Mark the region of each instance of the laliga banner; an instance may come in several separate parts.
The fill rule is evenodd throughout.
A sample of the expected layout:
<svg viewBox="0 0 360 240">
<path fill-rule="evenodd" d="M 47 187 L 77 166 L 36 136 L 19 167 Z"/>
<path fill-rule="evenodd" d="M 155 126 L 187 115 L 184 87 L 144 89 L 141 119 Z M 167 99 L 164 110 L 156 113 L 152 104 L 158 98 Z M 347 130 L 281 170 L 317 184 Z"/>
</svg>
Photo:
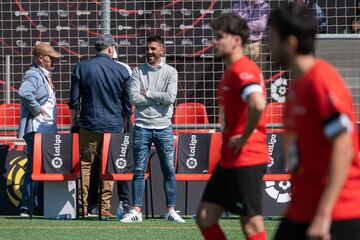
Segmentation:
<svg viewBox="0 0 360 240">
<path fill-rule="evenodd" d="M 264 215 L 273 216 L 278 216 L 283 214 L 288 205 L 291 199 L 291 195 L 290 193 L 291 189 L 291 185 L 290 181 L 264 181 L 264 192 L 263 197 Z M 267 140 L 269 156 L 270 160 L 267 167 L 267 173 L 274 174 L 281 174 L 286 172 L 286 168 L 285 159 L 282 150 L 282 135 L 278 133 L 268 133 L 267 136 Z"/>
<path fill-rule="evenodd" d="M 20 188 L 22 184 L 24 177 L 26 164 L 27 160 L 27 156 L 24 150 L 24 146 L 22 145 L 14 146 L 16 145 L 0 145 L 0 173 L 1 171 L 0 180 L 0 215 L 15 215 L 19 213 L 18 207 L 22 198 L 22 194 Z"/>
<path fill-rule="evenodd" d="M 132 142 L 132 138 L 131 134 L 126 133 L 116 134 L 113 133 L 111 136 L 108 159 L 107 172 L 112 173 L 133 173 L 133 159 Z"/>
<path fill-rule="evenodd" d="M 268 133 L 267 136 L 268 151 L 270 160 L 267 166 L 267 173 L 272 174 L 279 174 L 284 173 L 286 172 L 285 159 L 282 150 L 282 138 L 281 134 L 275 133 Z"/>
<path fill-rule="evenodd" d="M 291 182 L 289 181 L 265 181 L 263 187 L 263 210 L 264 208 L 263 214 L 266 216 L 282 216 L 288 205 L 291 200 Z"/>
<path fill-rule="evenodd" d="M 42 134 L 42 159 L 44 171 L 47 173 L 61 173 L 65 174 L 67 173 L 71 173 L 72 167 L 72 134 Z"/>
<path fill-rule="evenodd" d="M 211 143 L 212 133 L 199 133 L 195 134 L 185 133 L 179 135 L 178 154 L 178 162 L 177 173 L 207 173 L 209 157 Z"/>
</svg>

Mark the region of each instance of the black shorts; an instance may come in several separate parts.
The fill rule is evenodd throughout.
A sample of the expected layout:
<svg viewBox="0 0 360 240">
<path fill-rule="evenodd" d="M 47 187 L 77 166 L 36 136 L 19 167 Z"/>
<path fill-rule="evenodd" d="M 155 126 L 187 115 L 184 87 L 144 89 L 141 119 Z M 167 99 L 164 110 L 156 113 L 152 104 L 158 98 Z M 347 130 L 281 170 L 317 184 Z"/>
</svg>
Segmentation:
<svg viewBox="0 0 360 240">
<path fill-rule="evenodd" d="M 258 165 L 233 169 L 225 169 L 218 166 L 215 170 L 205 189 L 202 199 L 203 202 L 210 202 L 221 206 L 232 213 L 244 216 L 249 216 L 262 215 L 262 200 L 263 184 L 262 177 L 266 170 L 266 163 Z"/>
<path fill-rule="evenodd" d="M 355 240 L 360 239 L 360 218 L 358 219 L 345 220 L 337 221 L 333 221 L 331 227 L 331 240 Z M 307 239 L 306 234 L 309 224 L 296 223 L 285 218 L 281 223 L 275 236 L 274 240 L 289 240 L 287 239 L 296 240 L 302 240 Z"/>
</svg>

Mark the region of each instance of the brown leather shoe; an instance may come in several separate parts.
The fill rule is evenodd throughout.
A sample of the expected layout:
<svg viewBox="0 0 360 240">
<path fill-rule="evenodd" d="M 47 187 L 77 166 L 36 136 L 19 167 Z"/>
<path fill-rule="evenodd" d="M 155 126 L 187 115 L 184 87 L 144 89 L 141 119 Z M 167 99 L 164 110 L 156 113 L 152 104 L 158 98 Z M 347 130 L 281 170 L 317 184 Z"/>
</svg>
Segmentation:
<svg viewBox="0 0 360 240">
<path fill-rule="evenodd" d="M 104 210 L 101 212 L 101 216 L 106 217 L 112 217 L 113 216 L 108 210 Z"/>
</svg>

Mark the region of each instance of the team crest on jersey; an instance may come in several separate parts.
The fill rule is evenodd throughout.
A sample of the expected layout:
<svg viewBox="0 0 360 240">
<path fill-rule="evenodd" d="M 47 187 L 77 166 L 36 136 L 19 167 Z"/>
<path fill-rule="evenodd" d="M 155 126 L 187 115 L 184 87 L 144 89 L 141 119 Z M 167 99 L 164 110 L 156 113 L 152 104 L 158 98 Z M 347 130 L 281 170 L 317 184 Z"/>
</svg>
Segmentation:
<svg viewBox="0 0 360 240">
<path fill-rule="evenodd" d="M 249 80 L 254 79 L 254 75 L 251 73 L 247 72 L 243 72 L 241 73 L 240 73 L 239 77 L 244 80 Z"/>
</svg>

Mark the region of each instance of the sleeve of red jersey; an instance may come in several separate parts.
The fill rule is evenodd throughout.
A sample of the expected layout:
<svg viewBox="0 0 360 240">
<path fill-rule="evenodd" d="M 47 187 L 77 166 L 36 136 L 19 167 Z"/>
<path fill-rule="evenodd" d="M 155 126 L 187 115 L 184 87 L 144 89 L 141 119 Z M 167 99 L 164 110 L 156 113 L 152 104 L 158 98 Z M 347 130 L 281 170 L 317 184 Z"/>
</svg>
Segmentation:
<svg viewBox="0 0 360 240">
<path fill-rule="evenodd" d="M 295 121 L 293 117 L 291 109 L 292 109 L 292 105 L 291 101 L 288 100 L 288 102 L 286 102 L 284 109 L 284 125 L 285 129 L 287 132 L 291 132 L 295 131 Z"/>
<path fill-rule="evenodd" d="M 243 102 L 247 102 L 248 97 L 253 93 L 258 92 L 263 93 L 263 85 L 262 80 L 260 74 L 260 72 L 252 71 L 240 71 L 235 74 L 238 76 L 240 92 Z"/>
<path fill-rule="evenodd" d="M 349 116 L 345 113 L 347 108 L 345 99 L 342 100 L 339 95 L 337 87 L 339 87 L 334 84 L 330 85 L 325 83 L 321 84 L 321 82 L 315 85 L 315 94 L 318 106 L 318 110 L 321 118 L 323 122 L 323 128 L 324 134 L 329 140 L 344 130 L 351 131 L 353 126 Z"/>
</svg>

